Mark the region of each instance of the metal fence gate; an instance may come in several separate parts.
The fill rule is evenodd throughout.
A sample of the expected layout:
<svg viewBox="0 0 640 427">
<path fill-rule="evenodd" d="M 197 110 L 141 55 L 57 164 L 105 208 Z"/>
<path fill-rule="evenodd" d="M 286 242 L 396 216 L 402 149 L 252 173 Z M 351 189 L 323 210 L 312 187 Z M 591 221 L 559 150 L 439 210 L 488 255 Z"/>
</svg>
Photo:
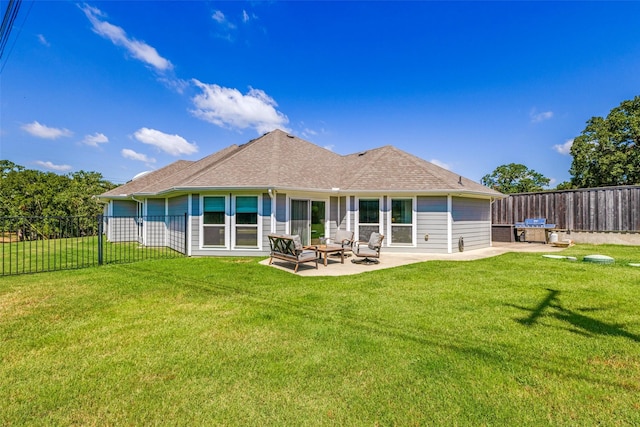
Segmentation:
<svg viewBox="0 0 640 427">
<path fill-rule="evenodd" d="M 172 216 L 151 216 L 117 217 L 100 215 L 96 217 L 0 217 L 0 253 L 1 261 L 0 276 L 14 275 L 82 268 L 106 264 L 127 263 L 150 259 L 162 259 L 179 257 L 187 255 L 187 214 Z"/>
</svg>

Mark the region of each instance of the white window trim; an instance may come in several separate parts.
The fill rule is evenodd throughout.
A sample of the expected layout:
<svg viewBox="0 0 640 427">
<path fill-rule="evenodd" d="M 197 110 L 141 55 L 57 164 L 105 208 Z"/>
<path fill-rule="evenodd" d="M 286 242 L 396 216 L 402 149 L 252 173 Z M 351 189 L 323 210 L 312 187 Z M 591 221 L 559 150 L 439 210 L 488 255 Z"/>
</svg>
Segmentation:
<svg viewBox="0 0 640 427">
<path fill-rule="evenodd" d="M 224 194 L 206 194 L 204 195 L 200 195 L 199 199 L 199 224 L 199 249 L 209 251 L 228 251 L 230 247 L 230 214 L 229 216 L 230 207 L 229 196 Z M 204 221 L 204 197 L 224 197 L 225 201 L 225 222 L 224 226 L 225 232 L 225 246 L 209 246 L 204 244 L 204 230 L 205 226 Z"/>
<path fill-rule="evenodd" d="M 381 234 L 385 234 L 383 232 L 383 197 L 357 197 L 357 195 L 355 199 L 354 214 L 354 228 L 355 226 L 354 235 L 354 240 L 360 240 L 359 231 L 360 222 L 359 221 L 359 204 L 360 200 L 378 200 L 379 212 L 378 232 Z M 375 224 L 364 223 L 364 225 L 373 225 Z M 385 240 L 387 243 L 388 241 L 386 238 Z M 385 244 L 383 241 L 383 247 Z"/>
<path fill-rule="evenodd" d="M 417 247 L 417 199 L 415 196 L 411 197 L 397 197 L 389 196 L 387 199 L 387 215 L 386 220 L 388 241 L 388 245 L 396 247 Z M 412 200 L 412 220 L 411 224 L 396 224 L 392 223 L 392 200 Z M 392 239 L 392 226 L 399 226 L 412 227 L 412 241 L 410 244 L 404 243 L 395 243 Z"/>
<path fill-rule="evenodd" d="M 261 251 L 263 242 L 262 235 L 262 194 L 234 194 L 232 197 L 232 207 L 230 211 L 230 238 L 231 240 L 230 245 L 232 250 L 241 251 Z M 236 197 L 257 197 L 257 223 L 255 226 L 257 230 L 257 246 L 255 247 L 243 246 L 237 247 L 235 239 L 236 233 L 235 234 L 237 224 L 236 223 Z M 253 226 L 253 225 L 241 224 L 238 226 L 242 227 Z"/>
</svg>

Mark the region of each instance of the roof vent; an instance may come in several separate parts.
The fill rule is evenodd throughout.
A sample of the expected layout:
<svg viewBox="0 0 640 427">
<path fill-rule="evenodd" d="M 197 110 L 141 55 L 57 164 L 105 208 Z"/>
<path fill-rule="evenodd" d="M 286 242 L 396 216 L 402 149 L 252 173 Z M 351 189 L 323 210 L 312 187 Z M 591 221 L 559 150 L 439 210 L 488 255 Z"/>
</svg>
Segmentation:
<svg viewBox="0 0 640 427">
<path fill-rule="evenodd" d="M 362 152 L 358 154 L 359 157 L 363 156 L 368 152 L 364 151 L 366 152 Z"/>
<path fill-rule="evenodd" d="M 290 138 L 295 138 L 295 136 L 288 134 L 287 133 L 287 137 Z"/>
<path fill-rule="evenodd" d="M 459 176 L 459 179 L 458 183 L 459 185 L 463 185 L 462 178 L 462 176 Z"/>
</svg>

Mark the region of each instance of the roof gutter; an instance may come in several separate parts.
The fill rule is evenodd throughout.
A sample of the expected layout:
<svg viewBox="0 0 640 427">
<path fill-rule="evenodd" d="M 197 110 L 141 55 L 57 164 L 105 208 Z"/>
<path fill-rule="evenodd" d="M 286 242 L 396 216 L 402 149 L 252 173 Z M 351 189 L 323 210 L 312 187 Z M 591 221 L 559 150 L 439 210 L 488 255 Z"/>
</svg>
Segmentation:
<svg viewBox="0 0 640 427">
<path fill-rule="evenodd" d="M 271 198 L 278 191 L 285 192 L 307 192 L 340 195 L 365 194 L 393 194 L 414 195 L 418 193 L 425 195 L 447 195 L 472 196 L 495 199 L 500 199 L 508 197 L 507 195 L 477 191 L 462 189 L 429 189 L 421 190 L 417 189 L 407 190 L 381 189 L 372 190 L 356 189 L 342 189 L 337 187 L 325 188 L 278 187 L 278 190 L 271 186 L 266 185 L 264 186 L 237 186 L 231 187 L 227 186 L 213 187 L 173 187 L 160 192 L 150 193 L 136 193 L 124 198 L 136 200 L 135 197 L 161 196 L 176 192 L 183 193 L 187 193 L 211 191 L 211 192 L 222 191 L 226 192 L 233 191 L 267 191 Z"/>
</svg>

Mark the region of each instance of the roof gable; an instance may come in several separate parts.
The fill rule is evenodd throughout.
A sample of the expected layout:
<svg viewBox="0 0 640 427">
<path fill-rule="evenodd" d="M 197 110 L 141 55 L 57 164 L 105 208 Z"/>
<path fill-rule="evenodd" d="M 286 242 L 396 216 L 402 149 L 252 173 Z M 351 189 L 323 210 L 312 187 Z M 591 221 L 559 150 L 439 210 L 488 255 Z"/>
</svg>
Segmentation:
<svg viewBox="0 0 640 427">
<path fill-rule="evenodd" d="M 351 173 L 343 176 L 343 189 L 353 191 L 369 191 L 376 190 L 399 191 L 450 191 L 455 190 L 481 192 L 491 192 L 492 190 L 480 184 L 412 155 L 393 146 L 385 146 L 380 148 L 347 156 Z"/>
<path fill-rule="evenodd" d="M 276 130 L 241 146 L 225 159 L 213 165 L 190 179 L 184 181 L 180 187 L 267 187 L 271 186 L 286 187 L 294 187 L 314 189 L 326 189 L 336 177 L 331 174 L 317 174 L 311 172 L 319 170 L 337 169 L 341 156 L 309 142 L 288 134 L 280 130 Z"/>
</svg>

